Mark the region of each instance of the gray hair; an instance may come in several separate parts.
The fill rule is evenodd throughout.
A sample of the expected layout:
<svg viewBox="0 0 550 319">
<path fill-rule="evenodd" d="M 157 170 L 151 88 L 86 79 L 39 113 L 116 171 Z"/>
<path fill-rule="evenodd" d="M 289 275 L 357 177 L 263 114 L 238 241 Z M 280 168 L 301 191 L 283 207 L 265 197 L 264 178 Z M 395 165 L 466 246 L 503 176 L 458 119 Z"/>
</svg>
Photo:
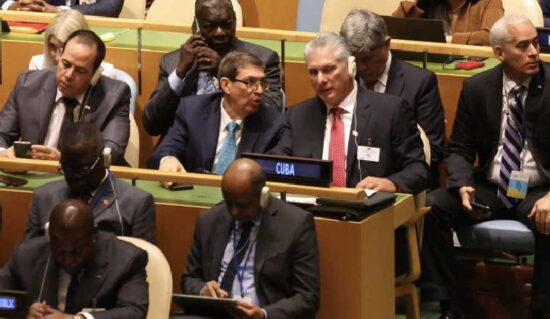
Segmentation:
<svg viewBox="0 0 550 319">
<path fill-rule="evenodd" d="M 348 59 L 351 55 L 350 50 L 344 39 L 335 33 L 330 32 L 318 34 L 318 36 L 307 43 L 304 50 L 304 54 L 306 62 L 307 63 L 308 58 L 312 51 L 317 48 L 321 48 L 330 47 L 334 50 L 334 54 L 339 62 L 343 62 L 347 64 Z"/>
<path fill-rule="evenodd" d="M 361 9 L 356 9 L 348 13 L 340 29 L 340 35 L 344 38 L 353 54 L 367 54 L 383 45 L 388 35 L 387 27 L 382 17 L 370 11 Z"/>
<path fill-rule="evenodd" d="M 490 43 L 493 48 L 497 46 L 502 46 L 515 40 L 512 35 L 510 31 L 510 27 L 527 22 L 532 23 L 529 18 L 524 15 L 518 14 L 509 14 L 502 17 L 494 23 L 490 31 Z"/>
</svg>

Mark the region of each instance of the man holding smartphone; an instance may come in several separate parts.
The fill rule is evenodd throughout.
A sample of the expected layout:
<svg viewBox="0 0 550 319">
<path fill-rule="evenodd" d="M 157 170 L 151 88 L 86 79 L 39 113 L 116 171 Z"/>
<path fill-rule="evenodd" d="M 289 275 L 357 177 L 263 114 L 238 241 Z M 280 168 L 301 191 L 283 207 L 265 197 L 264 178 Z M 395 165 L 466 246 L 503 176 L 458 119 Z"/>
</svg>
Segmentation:
<svg viewBox="0 0 550 319">
<path fill-rule="evenodd" d="M 197 0 L 195 6 L 195 18 L 193 26 L 193 34 L 180 48 L 165 55 L 160 62 L 159 76 L 157 86 L 145 108 L 143 119 L 144 126 L 148 133 L 154 136 L 159 135 L 165 135 L 168 129 L 173 122 L 180 98 L 193 95 L 199 95 L 219 92 L 219 85 L 216 76 L 221 59 L 230 51 L 241 51 L 251 53 L 260 59 L 266 66 L 265 70 L 266 80 L 269 84 L 269 88 L 263 96 L 262 101 L 266 106 L 278 109 L 282 108 L 282 96 L 278 54 L 269 49 L 250 43 L 239 40 L 235 37 L 236 27 L 236 15 L 229 0 Z"/>
<path fill-rule="evenodd" d="M 546 78 L 550 72 L 550 65 L 539 60 L 539 47 L 536 29 L 527 17 L 520 15 L 507 15 L 494 24 L 490 33 L 491 43 L 494 54 L 503 64 L 465 80 L 460 98 L 453 130 L 447 150 L 447 189 L 440 188 L 428 194 L 428 204 L 433 210 L 425 217 L 424 228 L 425 239 L 422 249 L 422 274 L 420 282 L 423 301 L 440 301 L 442 310 L 441 318 L 462 318 L 461 314 L 453 299 L 454 276 L 452 271 L 453 251 L 453 242 L 451 229 L 474 224 L 485 219 L 517 219 L 532 229 L 535 236 L 535 259 L 531 309 L 532 318 L 542 318 L 550 313 L 550 191 L 550 133 L 548 105 L 550 101 L 550 83 Z"/>
</svg>

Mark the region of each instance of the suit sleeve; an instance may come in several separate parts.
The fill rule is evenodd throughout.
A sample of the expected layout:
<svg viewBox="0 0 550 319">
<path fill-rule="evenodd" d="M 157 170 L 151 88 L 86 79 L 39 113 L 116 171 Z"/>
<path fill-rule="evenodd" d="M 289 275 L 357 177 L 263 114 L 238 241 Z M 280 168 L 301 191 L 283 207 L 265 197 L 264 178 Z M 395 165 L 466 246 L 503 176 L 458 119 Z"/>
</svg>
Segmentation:
<svg viewBox="0 0 550 319">
<path fill-rule="evenodd" d="M 87 15 L 101 16 L 110 17 L 118 17 L 121 11 L 123 6 L 124 0 L 97 0 L 96 3 L 88 5 L 78 5 L 71 8 L 80 11 L 82 14 Z"/>
<path fill-rule="evenodd" d="M 105 147 L 110 147 L 112 151 L 112 164 L 117 165 L 121 165 L 125 164 L 124 155 L 128 143 L 130 126 L 129 114 L 130 94 L 130 90 L 127 84 L 119 81 L 120 85 L 115 97 L 115 104 L 113 107 L 106 124 L 102 130 L 102 135 L 105 142 Z"/>
<path fill-rule="evenodd" d="M 447 185 L 449 189 L 472 185 L 473 181 L 473 164 L 476 158 L 475 135 L 474 129 L 471 127 L 474 117 L 472 113 L 467 91 L 466 83 L 461 93 L 458 104 L 457 111 L 451 136 L 447 150 Z"/>
<path fill-rule="evenodd" d="M 150 135 L 155 136 L 165 134 L 171 125 L 179 103 L 180 97 L 170 86 L 168 79 L 169 74 L 175 70 L 168 70 L 167 64 L 168 56 L 164 56 L 159 65 L 158 85 L 152 93 L 143 113 L 143 124 L 145 129 Z"/>
<path fill-rule="evenodd" d="M 288 278 L 293 294 L 287 298 L 281 299 L 274 303 L 264 307 L 267 313 L 269 319 L 300 318 L 314 318 L 319 306 L 319 271 L 318 248 L 316 237 L 315 226 L 313 216 L 308 214 L 307 219 L 300 223 L 301 227 L 298 230 L 293 243 L 291 259 L 292 261 L 291 269 L 289 269 L 290 278 Z"/>
<path fill-rule="evenodd" d="M 94 313 L 94 319 L 125 319 L 146 318 L 148 307 L 149 294 L 145 268 L 148 261 L 147 253 L 140 249 L 132 262 L 129 262 L 129 267 L 120 280 L 121 281 L 117 296 L 116 307 L 106 311 Z"/>
<path fill-rule="evenodd" d="M 155 208 L 153 198 L 151 194 L 147 193 L 145 197 L 141 199 L 141 204 L 136 213 L 133 223 L 132 232 L 132 236 L 143 239 L 152 243 L 155 243 L 156 235 L 156 219 Z"/>
<path fill-rule="evenodd" d="M 431 156 L 431 163 L 436 165 L 442 162 L 444 155 L 445 125 L 444 112 L 438 88 L 436 75 L 430 72 L 428 78 L 422 84 L 417 101 L 417 105 L 415 107 L 417 120 L 425 132 L 430 142 Z"/>
<path fill-rule="evenodd" d="M 398 186 L 400 192 L 416 194 L 427 188 L 429 176 L 429 171 L 426 163 L 421 140 L 416 124 L 412 114 L 412 108 L 402 99 L 401 104 L 394 113 L 392 120 L 392 149 L 395 155 L 397 172 L 386 177 Z"/>
<path fill-rule="evenodd" d="M 19 138 L 20 134 L 19 117 L 18 112 L 19 114 L 18 96 L 20 89 L 25 81 L 27 73 L 22 73 L 18 78 L 14 88 L 10 94 L 8 100 L 0 114 L 0 147 L 7 148 L 11 146 L 15 140 Z"/>
<path fill-rule="evenodd" d="M 201 241 L 201 228 L 201 216 L 199 216 L 196 225 L 193 238 L 193 241 L 189 249 L 188 259 L 185 273 L 181 277 L 181 291 L 185 294 L 199 295 L 201 290 L 206 283 L 204 279 L 204 274 L 203 263 L 201 259 L 202 244 Z"/>
<path fill-rule="evenodd" d="M 16 247 L 12 256 L 8 262 L 0 269 L 0 289 L 7 290 L 26 290 L 22 285 L 19 279 L 19 274 L 17 270 L 18 269 L 16 260 L 18 259 L 17 256 L 19 252 L 18 246 Z"/>
<path fill-rule="evenodd" d="M 265 64 L 265 74 L 266 80 L 269 84 L 269 88 L 264 94 L 262 98 L 262 102 L 267 106 L 275 109 L 280 111 L 283 106 L 283 96 L 281 84 L 281 77 L 279 65 L 279 58 L 276 52 L 272 51 Z"/>
<path fill-rule="evenodd" d="M 172 126 L 171 126 L 159 145 L 148 161 L 148 168 L 158 169 L 161 159 L 166 156 L 175 156 L 183 165 L 186 151 L 187 141 L 187 128 L 185 118 L 185 99 L 182 99 Z"/>
</svg>

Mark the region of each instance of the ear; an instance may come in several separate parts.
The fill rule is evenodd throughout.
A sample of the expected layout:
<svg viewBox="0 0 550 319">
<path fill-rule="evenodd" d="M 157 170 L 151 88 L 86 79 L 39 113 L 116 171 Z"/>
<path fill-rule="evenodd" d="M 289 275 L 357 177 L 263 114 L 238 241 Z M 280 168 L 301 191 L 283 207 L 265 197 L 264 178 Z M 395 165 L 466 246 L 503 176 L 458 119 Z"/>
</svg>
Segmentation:
<svg viewBox="0 0 550 319">
<path fill-rule="evenodd" d="M 228 94 L 230 93 L 230 89 L 229 85 L 231 81 L 230 79 L 226 77 L 223 77 L 219 79 L 220 89 L 225 93 L 223 94 Z"/>
<path fill-rule="evenodd" d="M 500 46 L 496 46 L 493 48 L 493 52 L 495 56 L 496 57 L 502 62 L 504 59 L 504 51 L 502 47 Z"/>
<path fill-rule="evenodd" d="M 384 45 L 388 51 L 390 49 L 391 39 L 390 35 L 389 37 L 388 35 L 384 41 Z"/>
</svg>

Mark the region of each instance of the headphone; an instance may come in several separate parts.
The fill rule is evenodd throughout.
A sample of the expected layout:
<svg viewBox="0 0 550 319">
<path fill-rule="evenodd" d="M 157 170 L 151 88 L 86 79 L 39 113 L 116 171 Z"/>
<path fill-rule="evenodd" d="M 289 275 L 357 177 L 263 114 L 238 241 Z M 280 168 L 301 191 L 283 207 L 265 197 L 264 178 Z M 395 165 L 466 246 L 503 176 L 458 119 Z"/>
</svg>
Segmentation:
<svg viewBox="0 0 550 319">
<path fill-rule="evenodd" d="M 86 112 L 90 112 L 92 108 L 88 105 L 89 99 L 91 95 L 93 89 L 101 77 L 102 76 L 103 68 L 102 66 L 99 66 L 96 70 L 92 76 L 90 80 L 90 87 L 87 89 L 83 100 L 82 107 L 79 112 L 78 117 L 78 122 L 82 121 Z"/>
<path fill-rule="evenodd" d="M 351 77 L 355 79 L 356 73 L 356 60 L 354 56 L 352 55 L 351 54 L 348 58 L 348 72 Z"/>
<path fill-rule="evenodd" d="M 105 147 L 102 152 L 103 160 L 103 166 L 105 169 L 109 169 L 111 164 L 112 158 L 112 149 L 109 147 Z"/>
<path fill-rule="evenodd" d="M 270 188 L 267 186 L 263 186 L 261 190 L 259 205 L 262 209 L 265 209 L 267 206 L 270 195 Z"/>
<path fill-rule="evenodd" d="M 104 70 L 102 66 L 100 65 L 96 70 L 93 75 L 90 81 L 90 85 L 93 86 L 95 86 L 99 80 L 102 74 L 103 70 Z"/>
</svg>

